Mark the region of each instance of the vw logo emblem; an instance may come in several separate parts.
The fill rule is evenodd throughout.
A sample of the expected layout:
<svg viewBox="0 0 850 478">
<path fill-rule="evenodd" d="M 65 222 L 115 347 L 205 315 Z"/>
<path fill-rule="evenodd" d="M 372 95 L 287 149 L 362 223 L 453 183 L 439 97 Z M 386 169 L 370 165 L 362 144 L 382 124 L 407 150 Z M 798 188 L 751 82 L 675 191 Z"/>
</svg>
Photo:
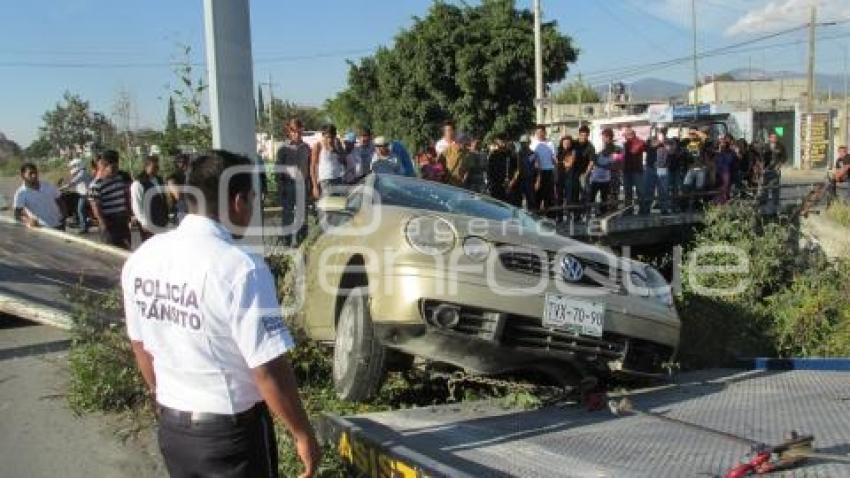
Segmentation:
<svg viewBox="0 0 850 478">
<path fill-rule="evenodd" d="M 571 255 L 565 255 L 561 260 L 561 272 L 564 280 L 568 282 L 578 282 L 583 278 L 584 272 L 581 262 Z"/>
</svg>

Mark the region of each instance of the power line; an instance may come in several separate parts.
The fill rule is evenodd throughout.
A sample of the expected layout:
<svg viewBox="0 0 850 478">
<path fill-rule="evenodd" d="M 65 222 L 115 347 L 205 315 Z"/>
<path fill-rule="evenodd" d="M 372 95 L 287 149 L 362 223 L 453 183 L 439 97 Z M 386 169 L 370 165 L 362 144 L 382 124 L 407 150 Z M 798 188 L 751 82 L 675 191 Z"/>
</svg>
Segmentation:
<svg viewBox="0 0 850 478">
<path fill-rule="evenodd" d="M 65 69 L 121 69 L 144 68 L 162 68 L 167 67 L 171 68 L 186 64 L 182 62 L 50 62 L 28 61 L 7 61 L 0 63 L 0 67 L 60 68 Z M 267 64 L 304 61 L 316 59 L 342 57 L 353 55 L 359 55 L 373 52 L 375 48 L 363 49 L 344 50 L 306 55 L 280 56 L 255 59 L 254 64 Z M 206 66 L 206 62 L 190 62 L 190 66 Z"/>
<path fill-rule="evenodd" d="M 614 78 L 632 76 L 654 70 L 678 65 L 693 60 L 693 55 L 689 55 L 658 62 L 650 63 L 629 65 L 621 67 L 598 70 L 585 75 L 594 79 L 593 81 L 600 81 L 607 78 Z M 698 53 L 697 58 L 699 59 L 714 56 L 718 56 L 727 52 L 741 52 L 740 48 L 746 46 L 783 35 L 808 28 L 806 24 L 743 41 Z M 846 23 L 846 21 L 839 22 L 829 22 L 830 25 L 836 25 L 840 23 Z"/>
</svg>

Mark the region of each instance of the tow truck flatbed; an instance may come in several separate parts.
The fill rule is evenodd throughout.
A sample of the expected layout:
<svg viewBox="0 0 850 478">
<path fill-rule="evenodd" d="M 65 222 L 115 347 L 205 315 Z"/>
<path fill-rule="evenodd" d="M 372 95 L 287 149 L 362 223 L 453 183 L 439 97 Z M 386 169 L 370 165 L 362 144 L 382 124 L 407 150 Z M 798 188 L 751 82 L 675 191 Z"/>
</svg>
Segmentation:
<svg viewBox="0 0 850 478">
<path fill-rule="evenodd" d="M 323 425 L 323 437 L 334 440 L 341 457 L 367 476 L 438 477 L 655 477 L 722 476 L 726 470 L 747 459 L 751 450 L 745 445 L 647 416 L 615 417 L 607 411 L 588 412 L 576 404 L 527 411 L 503 409 L 495 402 L 471 402 L 344 417 L 326 416 Z M 769 444 L 781 442 L 789 431 L 814 435 L 817 451 L 847 456 L 850 452 L 850 375 L 847 371 L 799 370 L 716 370 L 681 374 L 672 385 L 628 392 L 633 402 L 643 409 Z M 822 477 L 850 476 L 850 465 L 814 459 L 795 470 L 793 476 Z"/>
</svg>

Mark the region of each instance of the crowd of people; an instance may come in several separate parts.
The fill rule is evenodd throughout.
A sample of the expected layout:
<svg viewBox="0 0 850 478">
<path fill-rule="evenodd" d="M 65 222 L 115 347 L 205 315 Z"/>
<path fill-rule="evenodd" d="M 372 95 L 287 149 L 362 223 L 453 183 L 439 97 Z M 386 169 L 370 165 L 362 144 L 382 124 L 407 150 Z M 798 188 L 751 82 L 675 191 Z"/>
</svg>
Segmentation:
<svg viewBox="0 0 850 478">
<path fill-rule="evenodd" d="M 174 158 L 175 172 L 164 181 L 159 175 L 160 161 L 158 155 L 144 157 L 142 168 L 134 177 L 119 168 L 119 154 L 113 150 L 105 150 L 94 157 L 90 163 L 91 171 L 79 157 L 68 162 L 68 176 L 60 181 L 60 188 L 40 178 L 37 166 L 28 162 L 20 168 L 22 184 L 14 196 L 14 214 L 16 219 L 30 227 L 45 227 L 64 231 L 66 227 L 66 216 L 74 216 L 79 233 L 87 234 L 90 227 L 96 223 L 102 243 L 129 250 L 132 243 L 130 230 L 137 229 L 142 243 L 174 222 L 178 223 L 186 214 L 186 202 L 181 191 L 189 164 L 189 156 L 180 154 Z"/>
<path fill-rule="evenodd" d="M 591 214 L 604 214 L 622 206 L 626 213 L 649 214 L 654 208 L 665 214 L 681 211 L 691 211 L 708 202 L 724 204 L 735 194 L 746 194 L 753 188 L 759 188 L 762 201 L 775 209 L 779 200 L 780 169 L 787 159 L 787 152 L 776 134 L 771 132 L 767 144 L 755 146 L 727 135 L 714 139 L 705 131 L 693 127 L 684 138 L 672 138 L 663 127 L 650 138 L 640 138 L 631 127 L 624 127 L 622 142 L 616 142 L 613 129 L 602 130 L 602 144 L 598 148 L 591 142 L 589 127 L 581 126 L 576 137 L 564 136 L 556 145 L 548 139 L 546 127 L 537 127 L 531 135 L 522 135 L 517 144 L 503 136 L 496 136 L 488 148 L 482 148 L 480 140 L 458 132 L 453 121 L 444 122 L 441 137 L 415 154 L 415 162 L 410 160 L 401 144 L 380 136 L 374 138 L 368 129 L 346 134 L 341 141 L 334 126 L 323 127 L 320 141 L 312 149 L 302 139 L 303 125 L 295 118 L 286 125 L 288 139 L 277 153 L 276 162 L 285 170 L 277 176 L 286 225 L 296 216 L 294 196 L 297 177 L 313 199 L 344 189 L 371 172 L 406 175 L 466 188 L 554 218 L 579 219 Z"/>
<path fill-rule="evenodd" d="M 466 188 L 558 220 L 581 220 L 613 212 L 646 215 L 655 209 L 662 214 L 696 210 L 706 203 L 725 204 L 735 195 L 755 197 L 772 212 L 779 209 L 781 168 L 789 156 L 776 133 L 771 132 L 765 145 L 751 145 L 727 134 L 713 139 L 707 131 L 691 128 L 683 138 L 670 137 L 665 128 L 658 128 L 650 138 L 640 138 L 632 127 L 624 127 L 619 143 L 612 129 L 602 129 L 599 147 L 591 141 L 589 127 L 581 126 L 576 137 L 565 135 L 555 144 L 549 140 L 545 126 L 537 127 L 531 135 L 522 135 L 517 143 L 499 135 L 484 149 L 480 140 L 458 132 L 453 121 L 444 122 L 441 137 L 411 157 L 401 143 L 382 136 L 374 137 L 368 127 L 339 136 L 333 124 L 322 128 L 320 140 L 311 146 L 305 140 L 303 123 L 295 117 L 285 124 L 286 139 L 275 155 L 277 194 L 284 226 L 301 225 L 283 238 L 286 244 L 297 247 L 307 235 L 306 219 L 310 200 L 344 192 L 370 173 L 406 175 Z M 174 157 L 174 173 L 162 180 L 158 155 L 147 156 L 134 179 L 119 167 L 119 154 L 109 149 L 98 154 L 91 162 L 91 173 L 81 158 L 70 160 L 68 178 L 60 189 L 40 179 L 35 164 L 27 163 L 21 169 L 22 184 L 14 196 L 15 215 L 22 223 L 64 230 L 66 213 L 73 215 L 82 234 L 96 221 L 103 243 L 127 249 L 131 247 L 131 229 L 137 229 L 142 242 L 172 224 L 178 224 L 186 214 L 186 201 L 181 192 L 189 165 L 189 155 L 179 154 Z M 848 180 L 850 164 L 846 146 L 840 147 L 832 176 L 834 184 Z"/>
</svg>

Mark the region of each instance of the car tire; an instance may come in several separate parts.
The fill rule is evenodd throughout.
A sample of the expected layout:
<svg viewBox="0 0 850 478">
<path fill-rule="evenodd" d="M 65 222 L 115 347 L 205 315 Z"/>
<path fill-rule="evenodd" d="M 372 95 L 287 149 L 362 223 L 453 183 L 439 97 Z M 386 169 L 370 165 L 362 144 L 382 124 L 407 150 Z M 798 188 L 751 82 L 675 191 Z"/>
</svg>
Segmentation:
<svg viewBox="0 0 850 478">
<path fill-rule="evenodd" d="M 374 397 L 384 380 L 386 369 L 385 365 L 386 351 L 375 336 L 369 309 L 367 288 L 361 287 L 350 290 L 339 313 L 334 348 L 333 375 L 334 388 L 340 399 L 352 401 L 363 401 Z"/>
</svg>

